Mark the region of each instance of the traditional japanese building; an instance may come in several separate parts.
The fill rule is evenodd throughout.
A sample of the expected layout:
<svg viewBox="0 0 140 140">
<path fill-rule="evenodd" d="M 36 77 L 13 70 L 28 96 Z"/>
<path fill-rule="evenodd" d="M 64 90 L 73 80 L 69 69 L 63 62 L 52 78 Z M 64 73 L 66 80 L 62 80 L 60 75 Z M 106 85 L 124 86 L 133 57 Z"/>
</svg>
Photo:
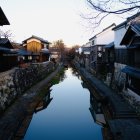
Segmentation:
<svg viewBox="0 0 140 140">
<path fill-rule="evenodd" d="M 126 46 L 125 43 L 121 43 L 126 33 L 128 28 L 131 23 L 132 22 L 138 20 L 140 17 L 140 13 L 138 13 L 128 18 L 127 19 L 127 20 L 118 25 L 114 28 L 113 28 L 115 36 L 114 43 L 115 54 L 115 58 L 114 69 L 115 67 L 114 76 L 114 84 L 116 88 L 117 88 L 119 92 L 123 90 L 125 86 L 126 78 L 126 73 L 122 72 L 121 70 L 126 67 L 128 59 L 127 61 L 127 51 L 128 51 Z"/>
<path fill-rule="evenodd" d="M 105 54 L 104 59 L 105 57 L 105 62 L 106 66 L 105 64 L 106 78 L 106 83 L 108 86 L 112 86 L 112 84 L 114 76 L 114 70 L 115 56 L 114 42 L 109 43 L 108 45 L 104 46 L 105 50 Z"/>
<path fill-rule="evenodd" d="M 0 38 L 0 71 L 5 71 L 12 68 L 13 67 L 17 65 L 17 59 L 16 52 L 15 52 L 13 47 L 9 40 L 6 38 Z M 0 8 L 0 26 L 6 25 L 10 25 L 10 24 L 1 7 Z"/>
<path fill-rule="evenodd" d="M 90 42 L 87 42 L 87 43 L 80 47 L 78 52 L 79 54 L 79 62 L 81 66 L 86 68 L 88 71 L 90 68 L 90 57 L 91 49 Z"/>
<path fill-rule="evenodd" d="M 105 50 L 104 46 L 112 42 L 113 40 L 114 42 L 114 31 L 113 33 L 112 28 L 113 28 L 117 25 L 113 24 L 111 25 L 106 28 L 101 32 L 97 34 L 91 38 L 90 37 L 89 42 L 91 42 L 91 53 L 90 58 L 91 56 L 90 60 L 91 59 L 90 61 L 91 71 L 96 74 L 100 74 L 105 72 L 103 72 L 104 68 L 103 68 L 105 63 L 104 60 Z"/>
<path fill-rule="evenodd" d="M 31 56 L 30 56 L 33 62 L 41 62 L 48 61 L 49 59 L 49 44 L 51 43 L 46 40 L 44 40 L 44 39 L 33 35 L 33 36 L 30 37 L 23 41 L 23 46 L 27 51 L 31 52 Z"/>
<path fill-rule="evenodd" d="M 10 24 L 2 9 L 0 6 L 0 26 L 6 25 L 10 25 Z"/>
<path fill-rule="evenodd" d="M 126 76 L 125 89 L 128 94 L 136 98 L 134 99 L 140 101 L 140 69 L 140 22 L 139 20 L 135 20 L 137 21 L 132 22 L 129 26 L 120 44 L 123 45 L 125 45 L 127 50 L 127 61 L 126 65 L 121 71 L 126 74 Z"/>
<path fill-rule="evenodd" d="M 50 55 L 50 59 L 55 62 L 59 62 L 61 58 L 61 54 L 60 49 L 59 49 L 55 47 L 50 47 L 49 49 Z"/>
<path fill-rule="evenodd" d="M 14 49 L 12 45 L 8 39 L 4 38 L 0 38 L 0 71 L 4 71 L 10 69 L 15 66 L 17 65 L 17 53 Z"/>
</svg>

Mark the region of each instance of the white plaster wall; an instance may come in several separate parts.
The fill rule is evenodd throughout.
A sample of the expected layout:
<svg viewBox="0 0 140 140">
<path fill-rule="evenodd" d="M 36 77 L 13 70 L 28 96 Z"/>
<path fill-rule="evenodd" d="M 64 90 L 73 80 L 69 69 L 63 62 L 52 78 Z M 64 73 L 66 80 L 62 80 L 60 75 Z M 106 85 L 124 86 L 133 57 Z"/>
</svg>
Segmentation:
<svg viewBox="0 0 140 140">
<path fill-rule="evenodd" d="M 87 51 L 84 51 L 84 55 L 85 54 L 89 55 L 91 53 Z"/>
<path fill-rule="evenodd" d="M 79 54 L 81 54 L 83 50 L 82 51 L 82 47 L 80 47 L 79 50 Z"/>
<path fill-rule="evenodd" d="M 97 35 L 96 42 L 97 46 L 99 43 L 101 45 L 108 44 L 114 41 L 114 32 L 111 27 L 110 29 L 103 31 L 101 34 Z"/>
<path fill-rule="evenodd" d="M 126 48 L 126 46 L 122 45 L 120 45 L 121 42 L 127 30 L 124 25 L 123 27 L 118 29 L 119 30 L 115 30 L 115 38 L 114 42 L 116 50 L 117 49 Z"/>
<path fill-rule="evenodd" d="M 91 46 L 91 42 L 87 42 L 85 45 L 85 47 L 90 47 Z"/>
</svg>

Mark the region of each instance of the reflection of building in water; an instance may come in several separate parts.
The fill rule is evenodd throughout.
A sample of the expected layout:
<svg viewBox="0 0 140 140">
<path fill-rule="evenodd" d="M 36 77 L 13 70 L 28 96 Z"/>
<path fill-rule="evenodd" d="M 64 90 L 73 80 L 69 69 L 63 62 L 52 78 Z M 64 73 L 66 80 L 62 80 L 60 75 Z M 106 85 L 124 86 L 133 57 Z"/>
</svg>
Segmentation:
<svg viewBox="0 0 140 140">
<path fill-rule="evenodd" d="M 104 126 L 100 129 L 102 130 L 102 135 L 104 140 L 113 140 L 109 130 L 106 124 L 105 118 L 103 113 L 101 101 L 96 99 L 93 95 L 94 94 L 90 93 L 90 107 L 89 109 L 95 122 L 98 124 Z"/>
<path fill-rule="evenodd" d="M 90 108 L 89 109 L 95 122 L 101 125 L 105 125 L 106 123 L 104 115 L 102 110 L 102 106 L 101 102 L 96 100 L 94 96 L 93 97 L 92 93 L 90 93 Z"/>
<path fill-rule="evenodd" d="M 35 109 L 36 114 L 37 112 L 42 110 L 46 108 L 47 108 L 47 107 L 53 98 L 50 97 L 50 91 L 42 100 L 42 102 L 41 100 Z"/>
<path fill-rule="evenodd" d="M 87 84 L 83 81 L 82 80 L 81 84 L 83 88 L 88 89 Z"/>
</svg>

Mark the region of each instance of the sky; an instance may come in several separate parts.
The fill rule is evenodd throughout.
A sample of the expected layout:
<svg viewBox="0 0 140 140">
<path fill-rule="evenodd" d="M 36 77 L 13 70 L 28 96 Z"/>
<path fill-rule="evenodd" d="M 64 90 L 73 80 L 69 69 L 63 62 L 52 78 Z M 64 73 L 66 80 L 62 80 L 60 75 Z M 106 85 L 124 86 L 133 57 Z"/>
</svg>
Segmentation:
<svg viewBox="0 0 140 140">
<path fill-rule="evenodd" d="M 86 13 L 87 7 L 85 0 L 0 0 L 0 5 L 2 8 L 4 12 L 10 23 L 10 25 L 8 25 L 1 27 L 0 26 L 1 30 L 11 30 L 11 31 L 13 35 L 13 40 L 19 43 L 31 36 L 34 35 L 41 37 L 51 42 L 61 39 L 63 40 L 66 45 L 66 46 L 70 47 L 77 44 L 82 45 L 88 42 L 88 40 L 98 32 L 102 31 L 105 28 L 110 25 L 114 22 L 118 23 L 122 20 L 115 17 L 115 18 L 110 17 L 110 18 L 105 20 L 102 25 L 98 27 L 94 33 L 91 29 L 86 27 L 91 25 L 88 25 L 85 20 L 81 18 L 80 14 L 82 14 Z"/>
</svg>

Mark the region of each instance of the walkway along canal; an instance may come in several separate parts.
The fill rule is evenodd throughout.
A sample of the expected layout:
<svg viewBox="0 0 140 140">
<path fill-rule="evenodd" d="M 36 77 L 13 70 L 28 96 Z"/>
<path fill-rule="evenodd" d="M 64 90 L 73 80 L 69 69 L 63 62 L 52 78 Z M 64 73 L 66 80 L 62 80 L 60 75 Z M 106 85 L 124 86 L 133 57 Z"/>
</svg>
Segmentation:
<svg viewBox="0 0 140 140">
<path fill-rule="evenodd" d="M 43 98 L 36 108 L 31 122 L 25 135 L 24 140 L 40 140 L 38 139 L 45 140 L 94 140 L 103 140 L 102 136 L 101 125 L 99 125 L 95 122 L 94 121 L 91 113 L 93 109 L 90 103 L 93 104 L 93 97 L 90 93 L 85 84 L 81 79 L 79 75 L 74 69 L 70 67 L 70 68 L 66 69 L 63 76 L 60 79 L 59 83 L 54 85 L 50 88 L 50 92 L 46 94 L 47 96 Z M 104 119 L 102 115 L 101 120 L 104 124 Z M 96 121 L 99 123 L 100 119 Z M 101 115 L 101 110 L 100 113 Z"/>
<path fill-rule="evenodd" d="M 91 97 L 91 106 L 90 110 L 94 118 L 98 121 L 97 117 L 98 118 L 102 119 L 102 123 L 103 121 L 102 111 L 104 113 L 104 117 L 106 121 L 106 126 L 105 124 L 102 130 L 104 140 L 119 140 L 136 140 L 140 138 L 140 119 L 139 121 L 140 116 L 136 111 L 136 110 L 132 108 L 129 103 L 124 100 L 121 95 L 117 93 L 107 86 L 101 81 L 98 79 L 92 74 L 84 68 L 79 66 L 79 64 L 75 63 L 73 63 L 78 71 L 82 76 L 82 77 L 87 84 L 91 92 L 91 93 L 97 99 Z M 95 113 L 96 111 L 96 115 Z"/>
</svg>

